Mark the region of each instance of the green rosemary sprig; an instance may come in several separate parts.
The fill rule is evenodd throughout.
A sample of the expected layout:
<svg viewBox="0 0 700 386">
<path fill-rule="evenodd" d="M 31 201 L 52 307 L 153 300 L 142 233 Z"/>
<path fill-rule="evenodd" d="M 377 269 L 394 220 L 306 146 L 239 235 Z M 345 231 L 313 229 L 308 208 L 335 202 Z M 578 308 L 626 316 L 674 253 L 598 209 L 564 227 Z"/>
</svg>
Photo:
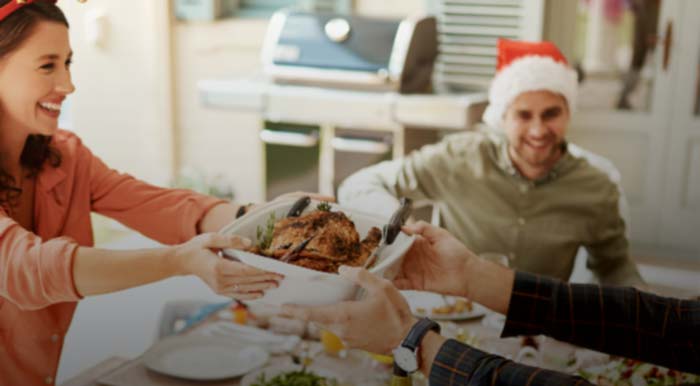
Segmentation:
<svg viewBox="0 0 700 386">
<path fill-rule="evenodd" d="M 276 220 L 275 212 L 272 212 L 267 220 L 264 230 L 260 225 L 256 229 L 256 240 L 258 248 L 262 250 L 268 249 L 271 244 L 273 238 L 274 228 Z"/>
</svg>

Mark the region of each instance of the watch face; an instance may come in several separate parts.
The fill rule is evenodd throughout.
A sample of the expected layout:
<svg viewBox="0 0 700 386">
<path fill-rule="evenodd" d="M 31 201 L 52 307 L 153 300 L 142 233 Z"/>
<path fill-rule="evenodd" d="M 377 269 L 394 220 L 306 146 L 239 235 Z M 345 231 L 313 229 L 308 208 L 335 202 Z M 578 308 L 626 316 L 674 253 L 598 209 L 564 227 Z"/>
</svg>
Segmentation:
<svg viewBox="0 0 700 386">
<path fill-rule="evenodd" d="M 400 368 L 408 373 L 412 373 L 418 371 L 418 365 L 416 355 L 413 351 L 405 347 L 401 346 L 393 350 L 394 360 L 395 362 Z"/>
</svg>

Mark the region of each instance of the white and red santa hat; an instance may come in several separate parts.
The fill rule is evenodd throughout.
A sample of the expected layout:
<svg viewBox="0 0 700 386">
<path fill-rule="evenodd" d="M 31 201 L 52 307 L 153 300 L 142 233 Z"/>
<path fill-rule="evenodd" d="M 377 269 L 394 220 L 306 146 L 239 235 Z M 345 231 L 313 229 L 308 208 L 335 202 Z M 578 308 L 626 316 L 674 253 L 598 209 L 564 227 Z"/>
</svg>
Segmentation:
<svg viewBox="0 0 700 386">
<path fill-rule="evenodd" d="M 4 20 L 4 19 L 15 12 L 19 9 L 25 6 L 35 2 L 35 0 L 13 0 L 4 5 L 0 9 L 0 21 Z M 51 3 L 56 3 L 57 0 L 45 0 Z"/>
<path fill-rule="evenodd" d="M 12 0 L 0 7 L 0 22 L 7 18 L 15 12 L 23 7 L 31 4 L 37 2 L 42 1 L 55 4 L 59 0 Z M 81 3 L 83 3 L 88 0 L 77 0 Z"/>
<path fill-rule="evenodd" d="M 501 128 L 503 116 L 507 109 L 517 96 L 524 92 L 544 90 L 561 94 L 566 99 L 570 112 L 575 110 L 577 95 L 577 72 L 569 66 L 565 58 L 556 46 L 550 42 L 528 42 L 499 39 L 498 44 L 497 72 L 491 84 L 489 92 L 489 104 L 484 114 L 483 119 L 488 125 L 497 128 Z"/>
</svg>

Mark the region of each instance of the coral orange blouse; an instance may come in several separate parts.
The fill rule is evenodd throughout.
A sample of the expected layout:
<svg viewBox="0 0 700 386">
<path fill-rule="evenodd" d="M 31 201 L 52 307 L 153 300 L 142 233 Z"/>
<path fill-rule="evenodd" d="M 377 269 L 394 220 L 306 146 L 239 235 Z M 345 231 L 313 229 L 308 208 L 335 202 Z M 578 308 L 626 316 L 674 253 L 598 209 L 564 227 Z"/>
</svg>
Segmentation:
<svg viewBox="0 0 700 386">
<path fill-rule="evenodd" d="M 209 209 L 225 201 L 184 190 L 166 189 L 150 185 L 111 169 L 89 151 L 75 134 L 60 130 L 52 138 L 52 144 L 61 152 L 62 162 L 58 168 L 47 166 L 38 174 L 35 192 L 34 222 L 36 233 L 28 232 L 0 209 L 0 386 L 54 384 L 64 337 L 67 332 L 80 297 L 75 288 L 72 273 L 73 256 L 78 246 L 93 246 L 93 235 L 90 213 L 94 211 L 117 220 L 127 226 L 163 243 L 174 244 L 185 242 L 197 234 L 196 225 Z"/>
</svg>

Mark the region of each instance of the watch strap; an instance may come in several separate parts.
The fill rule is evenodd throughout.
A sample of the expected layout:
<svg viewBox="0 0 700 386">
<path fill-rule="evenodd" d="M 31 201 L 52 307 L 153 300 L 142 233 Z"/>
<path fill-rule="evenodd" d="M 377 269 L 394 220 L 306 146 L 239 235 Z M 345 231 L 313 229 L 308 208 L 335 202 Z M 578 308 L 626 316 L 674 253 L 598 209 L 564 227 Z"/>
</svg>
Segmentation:
<svg viewBox="0 0 700 386">
<path fill-rule="evenodd" d="M 416 323 L 415 323 L 404 340 L 402 341 L 401 346 L 410 350 L 415 354 L 417 354 L 417 350 L 424 336 L 430 331 L 434 331 L 439 333 L 441 329 L 439 324 L 428 318 L 423 318 Z M 394 377 L 409 377 L 409 372 L 400 367 L 396 362 L 394 362 L 393 371 Z"/>
<path fill-rule="evenodd" d="M 440 325 L 436 322 L 426 317 L 424 317 L 417 322 L 411 329 L 406 337 L 400 345 L 415 351 L 420 344 L 424 336 L 430 331 L 435 331 L 436 333 L 440 333 Z"/>
<path fill-rule="evenodd" d="M 408 372 L 404 370 L 395 362 L 394 361 L 393 367 L 392 386 L 393 386 L 394 378 L 396 378 L 397 382 L 405 379 L 408 378 L 409 374 Z"/>
</svg>

